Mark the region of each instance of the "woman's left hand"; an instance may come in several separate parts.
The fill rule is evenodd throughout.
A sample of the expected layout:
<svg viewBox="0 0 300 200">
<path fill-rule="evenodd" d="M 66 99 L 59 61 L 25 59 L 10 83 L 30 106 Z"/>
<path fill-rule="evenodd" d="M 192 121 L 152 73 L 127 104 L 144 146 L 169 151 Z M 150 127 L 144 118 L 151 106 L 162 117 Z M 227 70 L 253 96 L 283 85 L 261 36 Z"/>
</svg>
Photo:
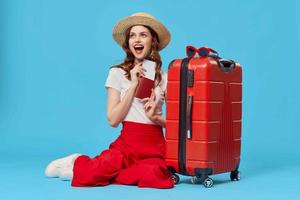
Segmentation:
<svg viewBox="0 0 300 200">
<path fill-rule="evenodd" d="M 144 109 L 146 113 L 146 114 L 150 120 L 154 122 L 155 120 L 155 112 L 156 108 L 155 95 L 154 91 L 152 88 L 151 96 L 143 99 L 142 98 L 141 102 L 144 103 Z"/>
</svg>

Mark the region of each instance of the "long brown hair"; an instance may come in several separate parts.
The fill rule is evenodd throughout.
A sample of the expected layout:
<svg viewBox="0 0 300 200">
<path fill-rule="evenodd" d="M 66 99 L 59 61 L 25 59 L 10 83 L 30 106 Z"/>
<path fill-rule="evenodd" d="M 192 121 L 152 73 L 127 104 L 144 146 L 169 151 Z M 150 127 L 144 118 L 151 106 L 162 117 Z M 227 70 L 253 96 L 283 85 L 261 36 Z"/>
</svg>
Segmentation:
<svg viewBox="0 0 300 200">
<path fill-rule="evenodd" d="M 158 49 L 159 39 L 157 33 L 151 28 L 147 26 L 143 26 L 149 29 L 149 30 L 152 36 L 152 40 L 151 51 L 150 55 L 147 56 L 146 59 L 153 61 L 156 63 L 156 71 L 155 76 L 156 84 L 157 86 L 160 82 L 162 78 L 161 73 L 161 69 L 162 63 L 160 55 Z M 135 58 L 133 54 L 129 48 L 129 45 L 130 31 L 132 27 L 131 27 L 126 30 L 126 33 L 125 42 L 122 46 L 122 47 L 126 54 L 126 56 L 123 63 L 120 64 L 113 67 L 118 67 L 123 69 L 126 72 L 125 75 L 127 79 L 131 80 L 130 71 L 134 66 L 134 62 Z"/>
</svg>

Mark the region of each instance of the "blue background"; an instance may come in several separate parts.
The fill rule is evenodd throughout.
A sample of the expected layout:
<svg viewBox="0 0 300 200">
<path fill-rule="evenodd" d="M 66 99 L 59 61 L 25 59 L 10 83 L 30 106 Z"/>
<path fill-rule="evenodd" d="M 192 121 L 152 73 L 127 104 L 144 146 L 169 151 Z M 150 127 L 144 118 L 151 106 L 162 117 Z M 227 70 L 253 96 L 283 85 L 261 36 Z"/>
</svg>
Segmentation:
<svg viewBox="0 0 300 200">
<path fill-rule="evenodd" d="M 300 163 L 299 157 L 300 121 L 299 65 L 300 49 L 300 4 L 296 0 L 280 1 L 240 1 L 236 0 L 220 1 L 186 0 L 182 1 L 160 0 L 118 0 L 103 1 L 93 0 L 80 1 L 70 0 L 0 0 L 0 157 L 0 199 L 80 199 L 84 198 L 129 199 L 182 199 L 186 198 L 235 199 L 274 199 L 299 198 Z M 110 127 L 106 118 L 106 92 L 104 85 L 109 67 L 122 61 L 125 55 L 121 49 L 112 39 L 112 29 L 117 21 L 133 13 L 142 11 L 151 13 L 167 26 L 173 37 L 168 47 L 161 52 L 165 70 L 172 59 L 185 57 L 185 45 L 208 46 L 219 51 L 222 57 L 231 58 L 240 62 L 243 67 L 243 115 L 242 138 L 242 159 L 241 164 L 242 178 L 241 182 L 230 182 L 228 174 L 213 176 L 216 185 L 210 189 L 188 183 L 188 178 L 184 177 L 182 183 L 170 190 L 140 189 L 136 187 L 115 185 L 93 188 L 71 188 L 69 182 L 45 178 L 43 172 L 48 162 L 56 158 L 77 152 L 94 156 L 107 147 L 118 135 L 120 127 L 116 129 Z"/>
</svg>

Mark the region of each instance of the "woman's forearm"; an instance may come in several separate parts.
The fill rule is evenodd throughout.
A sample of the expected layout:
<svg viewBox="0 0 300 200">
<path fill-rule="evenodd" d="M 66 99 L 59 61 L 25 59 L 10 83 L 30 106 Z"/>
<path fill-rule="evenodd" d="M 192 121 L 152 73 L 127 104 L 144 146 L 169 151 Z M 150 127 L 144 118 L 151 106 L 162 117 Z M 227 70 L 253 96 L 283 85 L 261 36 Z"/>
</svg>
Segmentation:
<svg viewBox="0 0 300 200">
<path fill-rule="evenodd" d="M 127 114 L 131 106 L 132 102 L 134 98 L 135 92 L 138 84 L 133 82 L 127 90 L 124 96 L 120 102 L 111 110 L 110 117 L 111 124 L 116 127 L 125 117 Z"/>
</svg>

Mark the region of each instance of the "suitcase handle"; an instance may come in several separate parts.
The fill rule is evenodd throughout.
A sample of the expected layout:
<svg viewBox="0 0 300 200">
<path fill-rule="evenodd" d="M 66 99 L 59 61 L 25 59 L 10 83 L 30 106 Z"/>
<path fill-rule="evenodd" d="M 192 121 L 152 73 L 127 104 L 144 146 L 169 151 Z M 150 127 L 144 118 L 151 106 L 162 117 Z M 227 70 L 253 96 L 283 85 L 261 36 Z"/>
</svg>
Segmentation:
<svg viewBox="0 0 300 200">
<path fill-rule="evenodd" d="M 230 72 L 234 70 L 236 66 L 235 62 L 233 60 L 227 59 L 221 59 L 217 60 L 217 62 L 219 66 L 222 70 L 226 72 Z"/>
<path fill-rule="evenodd" d="M 192 118 L 191 114 L 192 110 L 193 96 L 188 96 L 187 105 L 186 123 L 187 139 L 191 139 L 192 138 L 191 125 L 191 116 Z"/>
</svg>

